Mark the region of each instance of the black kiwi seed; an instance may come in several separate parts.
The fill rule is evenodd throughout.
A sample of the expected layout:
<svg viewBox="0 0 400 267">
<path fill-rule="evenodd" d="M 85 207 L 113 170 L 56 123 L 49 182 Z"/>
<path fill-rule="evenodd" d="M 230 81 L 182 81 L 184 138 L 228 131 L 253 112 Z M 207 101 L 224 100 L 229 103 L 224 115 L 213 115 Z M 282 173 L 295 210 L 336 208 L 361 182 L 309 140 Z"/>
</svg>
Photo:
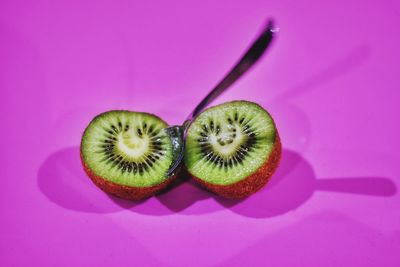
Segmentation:
<svg viewBox="0 0 400 267">
<path fill-rule="evenodd" d="M 216 135 L 219 135 L 220 131 L 220 127 L 218 124 L 216 127 Z"/>
<path fill-rule="evenodd" d="M 145 163 L 147 162 L 143 162 L 142 164 L 143 168 L 146 172 L 149 171 L 149 166 Z"/>
<path fill-rule="evenodd" d="M 125 161 L 121 160 L 118 165 L 121 170 L 124 166 L 124 162 Z"/>
<path fill-rule="evenodd" d="M 224 162 L 222 158 L 220 156 L 219 158 L 219 166 L 222 168 Z"/>
<path fill-rule="evenodd" d="M 112 136 L 107 136 L 106 135 L 107 139 L 105 139 L 104 138 L 103 143 L 113 143 L 113 141 L 117 141 L 117 138 L 116 138 Z"/>
<path fill-rule="evenodd" d="M 114 145 L 111 143 L 105 143 L 99 146 L 103 148 L 105 149 L 112 148 Z"/>
<path fill-rule="evenodd" d="M 138 165 L 138 170 L 140 175 L 143 175 L 144 171 L 143 170 L 143 165 L 144 164 L 140 163 Z"/>
<path fill-rule="evenodd" d="M 111 166 L 114 167 L 118 165 L 120 160 L 119 159 L 117 156 L 115 159 L 114 157 L 111 163 Z"/>
<path fill-rule="evenodd" d="M 208 142 L 207 141 L 208 139 L 204 137 L 203 138 L 199 138 L 197 141 L 200 143 Z"/>
<path fill-rule="evenodd" d="M 157 143 L 152 143 L 152 148 L 157 152 L 161 150 L 162 148 L 160 144 L 162 143 L 159 143 L 155 144 Z"/>
<path fill-rule="evenodd" d="M 113 154 L 112 156 L 110 153 L 105 153 L 105 157 L 103 158 L 107 161 L 105 162 L 109 162 L 110 160 L 110 162 L 114 160 Z"/>
<path fill-rule="evenodd" d="M 205 157 L 208 157 L 210 153 L 209 152 L 210 150 L 208 146 L 206 145 L 203 146 L 202 147 L 201 145 L 200 150 L 203 155 L 208 155 Z"/>
<path fill-rule="evenodd" d="M 129 164 L 126 166 L 126 170 L 129 174 L 132 170 L 132 168 L 131 164 Z"/>
<path fill-rule="evenodd" d="M 130 164 L 132 168 L 133 173 L 136 173 L 137 171 L 137 164 L 135 162 L 131 162 L 131 164 Z"/>
<path fill-rule="evenodd" d="M 150 159 L 146 159 L 146 161 L 145 161 L 150 168 L 154 165 L 153 164 L 151 160 Z"/>
<path fill-rule="evenodd" d="M 152 153 L 156 154 L 160 156 L 164 156 L 165 152 L 166 151 L 161 150 L 161 148 L 157 150 Z"/>
<path fill-rule="evenodd" d="M 163 143 L 159 141 L 155 141 L 153 142 L 152 142 L 154 146 L 161 146 L 162 144 Z"/>
<path fill-rule="evenodd" d="M 241 150 L 246 152 L 247 153 L 249 149 L 249 148 L 242 144 L 241 146 L 240 144 L 240 148 Z"/>
<path fill-rule="evenodd" d="M 206 148 L 210 146 L 211 145 L 206 142 L 200 142 L 200 147 L 202 148 Z"/>
<path fill-rule="evenodd" d="M 202 151 L 203 155 L 206 155 L 210 153 L 210 152 L 212 153 L 211 145 L 209 143 L 205 142 L 201 142 L 200 145 L 200 150 Z"/>
<path fill-rule="evenodd" d="M 241 164 L 244 160 L 244 155 L 240 154 L 242 153 L 237 153 L 236 156 L 236 158 L 239 164 Z"/>
<path fill-rule="evenodd" d="M 156 162 L 155 161 L 155 160 L 152 155 L 148 155 L 146 159 L 146 162 L 148 160 L 152 163 Z"/>
<path fill-rule="evenodd" d="M 228 162 L 226 161 L 224 161 L 224 169 L 226 170 L 228 166 Z"/>
<path fill-rule="evenodd" d="M 220 158 L 218 155 L 214 155 L 214 158 L 212 160 L 213 163 L 217 165 L 218 165 Z"/>
<path fill-rule="evenodd" d="M 214 162 L 214 160 L 215 160 L 217 156 L 215 154 L 211 153 L 210 154 L 209 153 L 207 157 L 209 162 Z"/>
<path fill-rule="evenodd" d="M 239 121 L 240 124 L 242 124 L 245 118 L 243 116 Z"/>
<path fill-rule="evenodd" d="M 231 157 L 228 161 L 228 165 L 231 169 L 233 166 L 233 161 Z"/>
<path fill-rule="evenodd" d="M 139 127 L 137 130 L 138 135 L 141 137 L 143 134 L 141 129 Z"/>
<path fill-rule="evenodd" d="M 113 154 L 113 150 L 109 148 L 105 148 L 107 149 L 104 149 L 104 153 L 109 156 L 111 156 Z"/>
<path fill-rule="evenodd" d="M 106 155 L 111 155 L 113 152 L 113 148 L 111 147 L 105 147 L 107 148 L 103 148 L 105 149 L 103 150 Z"/>
<path fill-rule="evenodd" d="M 232 119 L 230 118 L 227 119 L 227 120 L 230 125 L 234 124 L 233 123 Z"/>
<path fill-rule="evenodd" d="M 125 132 L 129 130 L 129 125 L 125 125 L 125 129 L 124 130 Z"/>
</svg>

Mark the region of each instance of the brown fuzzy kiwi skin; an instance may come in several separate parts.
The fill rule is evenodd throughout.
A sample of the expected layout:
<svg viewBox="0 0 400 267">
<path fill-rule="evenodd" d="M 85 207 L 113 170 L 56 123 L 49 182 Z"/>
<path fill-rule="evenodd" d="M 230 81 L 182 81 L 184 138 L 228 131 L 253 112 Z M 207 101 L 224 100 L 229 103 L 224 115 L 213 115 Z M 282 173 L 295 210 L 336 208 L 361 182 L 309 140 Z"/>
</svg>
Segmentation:
<svg viewBox="0 0 400 267">
<path fill-rule="evenodd" d="M 281 157 L 282 151 L 282 147 L 278 133 L 276 132 L 274 147 L 271 153 L 268 158 L 260 168 L 259 168 L 251 175 L 242 180 L 232 184 L 226 185 L 222 185 L 212 184 L 200 179 L 192 174 L 187 170 L 187 171 L 191 177 L 204 187 L 210 191 L 218 195 L 226 198 L 235 199 L 245 198 L 258 191 L 266 185 L 277 168 L 279 164 Z"/>
<path fill-rule="evenodd" d="M 173 175 L 169 177 L 163 182 L 159 184 L 153 186 L 147 187 L 136 187 L 118 184 L 107 180 L 102 177 L 95 174 L 88 166 L 85 162 L 81 150 L 80 152 L 80 156 L 83 167 L 84 170 L 93 183 L 102 190 L 107 193 L 116 196 L 120 198 L 137 201 L 145 199 L 150 197 L 156 194 L 164 189 L 170 185 L 177 177 L 179 173 L 179 169 L 176 170 Z M 157 116 L 153 114 L 141 112 L 135 112 L 152 116 L 160 120 L 166 124 L 162 119 Z M 92 121 L 100 117 L 103 113 L 96 116 Z M 119 111 L 132 112 L 125 110 L 121 110 Z M 116 110 L 111 110 L 111 112 Z"/>
<path fill-rule="evenodd" d="M 84 161 L 81 153 L 80 155 L 83 167 L 86 173 L 95 185 L 105 192 L 111 194 L 120 198 L 131 200 L 135 200 L 136 201 L 145 199 L 151 197 L 165 188 L 169 185 L 175 180 L 177 176 L 177 171 L 175 174 L 168 178 L 163 182 L 159 184 L 153 186 L 147 187 L 136 187 L 123 185 L 115 183 L 108 181 L 101 177 L 95 174 L 87 165 Z"/>
</svg>

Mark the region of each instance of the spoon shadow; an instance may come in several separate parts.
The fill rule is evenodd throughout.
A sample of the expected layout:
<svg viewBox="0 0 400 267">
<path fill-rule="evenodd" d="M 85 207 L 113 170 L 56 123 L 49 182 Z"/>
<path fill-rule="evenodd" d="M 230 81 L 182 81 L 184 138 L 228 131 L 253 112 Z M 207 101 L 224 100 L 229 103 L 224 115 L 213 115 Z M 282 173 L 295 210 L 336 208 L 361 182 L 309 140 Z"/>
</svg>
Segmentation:
<svg viewBox="0 0 400 267">
<path fill-rule="evenodd" d="M 157 196 L 163 204 L 167 206 L 171 211 L 178 212 L 184 214 L 199 214 L 218 210 L 222 207 L 229 209 L 233 212 L 247 217 L 260 218 L 272 217 L 284 214 L 298 208 L 308 200 L 316 190 L 325 191 L 382 197 L 387 197 L 395 195 L 397 191 L 395 184 L 389 179 L 384 177 L 359 177 L 321 178 L 317 179 L 311 165 L 296 152 L 284 149 L 281 164 L 269 183 L 260 191 L 247 198 L 239 200 L 226 199 L 214 195 L 198 188 L 193 181 L 174 189 L 170 194 Z M 196 202 L 205 200 L 210 197 L 216 204 L 212 203 L 205 207 L 205 205 L 194 208 L 191 206 L 196 206 Z M 179 199 L 174 197 L 180 195 Z"/>
<path fill-rule="evenodd" d="M 316 191 L 326 191 L 340 193 L 348 193 L 356 195 L 363 195 L 381 197 L 389 197 L 395 195 L 397 191 L 396 186 L 392 180 L 384 177 L 351 177 L 329 178 L 317 178 L 311 165 L 298 154 L 292 151 L 284 150 L 283 156 L 288 160 L 283 160 L 282 165 L 273 178 L 270 185 L 268 185 L 261 191 L 244 200 L 236 200 L 218 199 L 219 203 L 234 212 L 248 217 L 261 218 L 277 216 L 296 209 L 306 202 Z"/>
<path fill-rule="evenodd" d="M 270 103 L 281 102 L 287 102 L 287 100 L 302 96 L 311 91 L 320 88 L 320 86 L 330 82 L 334 80 L 343 75 L 350 73 L 367 61 L 371 54 L 371 47 L 365 44 L 364 44 L 354 47 L 346 54 L 340 58 L 336 61 L 328 65 L 323 67 L 318 73 L 311 76 L 305 79 L 301 82 L 295 86 L 283 92 L 278 94 L 275 98 L 270 101 Z"/>
<path fill-rule="evenodd" d="M 206 214 L 226 209 L 243 216 L 255 218 L 263 218 L 276 216 L 284 214 L 299 207 L 307 201 L 316 190 L 386 197 L 394 195 L 397 191 L 395 185 L 390 179 L 382 177 L 360 177 L 316 179 L 312 166 L 296 152 L 289 150 L 284 150 L 280 166 L 268 185 L 254 195 L 242 200 L 231 200 L 218 197 L 202 189 L 185 173 L 168 188 L 153 198 L 137 202 L 125 200 L 106 194 L 97 188 L 86 175 L 81 166 L 78 147 L 71 147 L 57 151 L 49 156 L 41 166 L 38 172 L 38 186 L 40 190 L 49 200 L 63 208 L 82 212 L 109 213 L 129 210 L 136 213 L 157 216 L 176 214 L 191 215 L 197 215 Z"/>
</svg>

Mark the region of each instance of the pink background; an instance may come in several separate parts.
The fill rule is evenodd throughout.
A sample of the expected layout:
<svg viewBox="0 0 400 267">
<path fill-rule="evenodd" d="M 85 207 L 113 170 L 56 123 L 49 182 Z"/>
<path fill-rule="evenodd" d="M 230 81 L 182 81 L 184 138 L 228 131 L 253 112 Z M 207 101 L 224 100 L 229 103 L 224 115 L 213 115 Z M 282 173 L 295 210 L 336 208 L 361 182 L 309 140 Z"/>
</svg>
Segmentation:
<svg viewBox="0 0 400 267">
<path fill-rule="evenodd" d="M 399 122 L 400 78 L 400 1 L 320 1 L 314 0 L 304 1 L 183 1 L 21 1 L 1 0 L 0 5 L 0 116 L 1 123 L 0 266 L 400 266 L 400 166 L 400 129 Z M 284 145 L 282 165 L 268 187 L 244 201 L 228 201 L 213 196 L 189 182 L 181 183 L 168 192 L 140 203 L 124 201 L 108 196 L 93 186 L 81 169 L 78 152 L 81 133 L 94 115 L 110 109 L 127 109 L 158 114 L 172 124 L 180 123 L 198 102 L 237 60 L 269 16 L 274 16 L 280 29 L 279 37 L 258 65 L 217 101 L 222 102 L 237 99 L 255 100 L 269 110 L 276 120 Z"/>
</svg>

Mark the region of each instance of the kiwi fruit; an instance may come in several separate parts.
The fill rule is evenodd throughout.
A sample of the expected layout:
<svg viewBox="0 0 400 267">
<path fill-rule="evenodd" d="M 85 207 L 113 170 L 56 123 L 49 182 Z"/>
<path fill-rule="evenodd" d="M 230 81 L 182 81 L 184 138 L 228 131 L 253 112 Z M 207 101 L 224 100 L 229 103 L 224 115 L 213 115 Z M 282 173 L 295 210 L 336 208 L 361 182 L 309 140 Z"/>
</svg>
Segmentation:
<svg viewBox="0 0 400 267">
<path fill-rule="evenodd" d="M 256 103 L 245 101 L 233 101 L 209 108 L 202 112 L 192 123 L 188 128 L 185 146 L 184 163 L 189 174 L 204 187 L 218 195 L 228 198 L 244 198 L 259 190 L 267 183 L 279 164 L 282 149 L 275 123 L 269 113 Z"/>
<path fill-rule="evenodd" d="M 167 176 L 167 173 L 173 162 L 173 147 L 170 139 L 164 130 L 168 125 L 158 117 L 152 114 L 119 110 L 101 113 L 93 119 L 85 130 L 81 142 L 80 153 L 83 166 L 87 174 L 97 186 L 106 192 L 125 199 L 138 200 L 149 197 L 162 190 L 175 179 L 176 175 Z"/>
</svg>

